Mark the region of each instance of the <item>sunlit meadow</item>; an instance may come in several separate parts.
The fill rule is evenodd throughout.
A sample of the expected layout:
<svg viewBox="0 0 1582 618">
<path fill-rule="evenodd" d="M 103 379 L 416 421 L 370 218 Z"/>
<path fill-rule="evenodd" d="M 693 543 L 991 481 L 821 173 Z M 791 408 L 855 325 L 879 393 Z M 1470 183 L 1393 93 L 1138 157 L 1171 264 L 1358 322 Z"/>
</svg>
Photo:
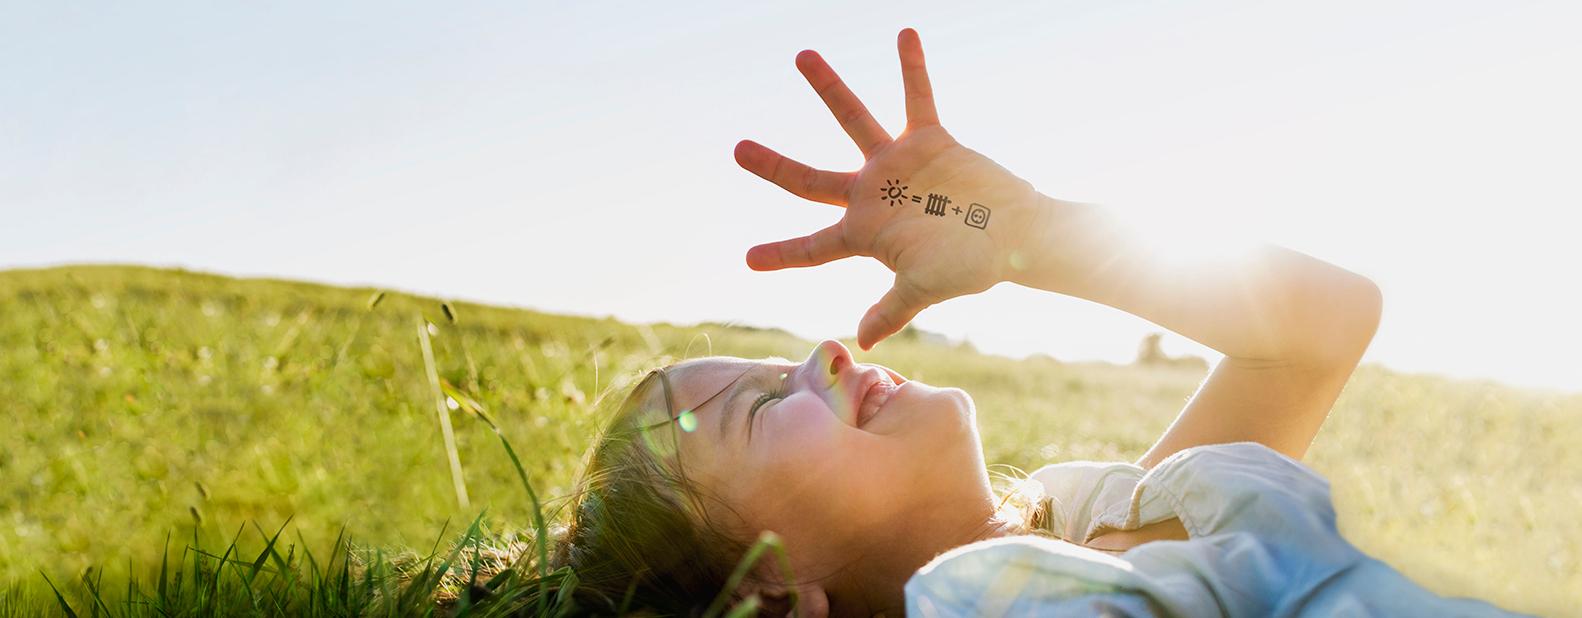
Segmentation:
<svg viewBox="0 0 1582 618">
<path fill-rule="evenodd" d="M 0 614 L 21 614 L 66 603 L 80 611 L 115 596 L 129 573 L 154 582 L 167 551 L 173 559 L 194 545 L 241 552 L 239 573 L 313 571 L 300 556 L 316 550 L 320 561 L 348 537 L 360 556 L 391 556 L 398 572 L 402 557 L 444 553 L 476 517 L 498 563 L 512 562 L 534 532 L 532 498 L 495 433 L 471 408 L 486 409 L 520 457 L 523 471 L 552 517 L 608 404 L 654 364 L 707 353 L 802 358 L 811 344 L 781 332 L 716 325 L 640 325 L 314 285 L 124 267 L 77 267 L 0 273 L 0 397 L 9 425 L 0 435 Z M 1354 376 L 1306 460 L 1332 482 L 1344 535 L 1440 594 L 1482 597 L 1510 609 L 1549 614 L 1575 613 L 1582 598 L 1582 455 L 1568 446 L 1582 443 L 1582 396 L 1400 374 L 1367 365 Z M 1134 459 L 1160 433 L 1203 375 L 1202 366 L 1067 364 L 1046 357 L 1012 361 L 912 333 L 858 356 L 928 382 L 966 388 L 977 401 L 988 460 L 1025 468 L 1071 459 Z M 448 598 L 445 586 L 431 586 L 404 600 L 408 609 Z M 311 614 L 358 613 L 320 598 Z M 438 409 L 446 409 L 455 447 L 448 450 Z M 136 613 L 141 605 L 108 603 L 107 610 Z M 276 546 L 291 552 L 260 552 L 282 526 Z M 424 336 L 431 342 L 433 381 L 422 348 Z M 254 595 L 252 611 L 273 611 Z M 44 577 L 63 591 L 57 602 Z"/>
</svg>

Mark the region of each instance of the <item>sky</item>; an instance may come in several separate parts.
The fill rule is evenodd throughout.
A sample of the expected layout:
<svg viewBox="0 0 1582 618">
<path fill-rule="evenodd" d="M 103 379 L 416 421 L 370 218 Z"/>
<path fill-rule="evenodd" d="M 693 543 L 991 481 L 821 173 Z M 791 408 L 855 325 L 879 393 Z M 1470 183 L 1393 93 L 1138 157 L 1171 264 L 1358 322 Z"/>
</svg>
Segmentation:
<svg viewBox="0 0 1582 618">
<path fill-rule="evenodd" d="M 1393 368 L 1582 391 L 1582 146 L 1582 5 L 1574 2 L 1171 2 L 843 3 L 113 3 L 0 1 L 0 268 L 114 262 L 385 287 L 457 299 L 643 322 L 727 322 L 780 327 L 807 338 L 848 337 L 893 276 L 872 260 L 852 259 L 812 269 L 757 274 L 744 266 L 748 246 L 812 232 L 838 219 L 838 208 L 804 202 L 736 167 L 731 147 L 747 137 L 821 168 L 856 169 L 861 156 L 793 66 L 798 50 L 817 49 L 893 133 L 905 123 L 894 37 L 908 25 L 922 34 L 942 123 L 962 143 L 992 158 L 1053 197 L 1103 204 L 1174 229 L 1187 244 L 1217 229 L 1301 251 L 1373 278 L 1386 295 L 1383 323 L 1365 360 Z M 1125 362 L 1154 324 L 1084 300 L 1006 285 L 927 309 L 913 324 L 998 354 Z M 1165 350 L 1214 357 L 1207 349 L 1172 335 Z"/>
</svg>

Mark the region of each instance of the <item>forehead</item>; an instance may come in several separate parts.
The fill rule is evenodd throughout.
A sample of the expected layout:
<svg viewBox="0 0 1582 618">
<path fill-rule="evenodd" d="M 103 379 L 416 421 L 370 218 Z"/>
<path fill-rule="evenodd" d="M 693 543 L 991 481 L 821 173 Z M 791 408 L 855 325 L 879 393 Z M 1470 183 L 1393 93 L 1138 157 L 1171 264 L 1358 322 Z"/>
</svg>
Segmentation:
<svg viewBox="0 0 1582 618">
<path fill-rule="evenodd" d="M 689 413 L 696 416 L 692 428 L 668 432 L 677 441 L 669 447 L 679 450 L 669 451 L 671 456 L 679 456 L 684 453 L 693 466 L 718 459 L 721 446 L 714 443 L 712 431 L 703 432 L 692 430 L 698 427 L 713 427 L 711 421 L 720 418 L 722 404 L 727 392 L 739 378 L 758 364 L 754 361 L 731 357 L 710 357 L 677 363 L 663 370 L 670 387 L 670 401 L 661 405 L 668 409 L 668 414 L 680 415 Z M 674 430 L 683 426 L 668 424 L 661 420 L 659 424 Z M 667 413 L 664 409 L 652 411 L 657 415 Z M 710 438 L 703 438 L 699 434 L 706 434 Z"/>
<path fill-rule="evenodd" d="M 711 451 L 724 446 L 713 443 L 730 422 L 731 417 L 747 405 L 742 394 L 760 388 L 767 388 L 766 382 L 769 373 L 779 372 L 783 378 L 791 363 L 781 358 L 769 358 L 754 360 L 731 357 L 709 357 L 676 364 L 664 370 L 672 389 L 670 407 L 676 415 L 690 414 L 696 421 L 689 427 L 685 427 L 679 435 L 681 448 L 709 458 L 703 451 Z M 695 431 L 700 428 L 707 428 L 707 431 Z"/>
<path fill-rule="evenodd" d="M 665 371 L 670 380 L 676 409 L 695 408 L 711 396 L 726 388 L 744 372 L 757 365 L 756 361 L 732 357 L 710 357 L 678 363 Z"/>
<path fill-rule="evenodd" d="M 754 360 L 732 357 L 708 357 L 687 361 L 674 365 L 666 371 L 671 383 L 674 399 L 673 404 L 677 410 L 690 409 L 700 411 L 705 407 L 715 407 L 722 404 L 727 390 L 749 370 L 768 364 L 789 364 L 783 358 L 769 358 Z"/>
</svg>

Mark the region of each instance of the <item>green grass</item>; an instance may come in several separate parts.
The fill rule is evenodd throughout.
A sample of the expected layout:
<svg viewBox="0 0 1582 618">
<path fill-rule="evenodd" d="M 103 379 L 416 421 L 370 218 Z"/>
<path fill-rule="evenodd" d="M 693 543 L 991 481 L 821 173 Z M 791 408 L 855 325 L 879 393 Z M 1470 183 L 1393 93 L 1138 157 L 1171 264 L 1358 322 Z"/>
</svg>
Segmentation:
<svg viewBox="0 0 1582 618">
<path fill-rule="evenodd" d="M 117 613 L 202 613 L 201 608 L 325 615 L 415 613 L 441 599 L 464 599 L 470 560 L 501 547 L 531 551 L 535 510 L 524 477 L 553 513 L 601 419 L 599 406 L 657 363 L 706 353 L 801 358 L 811 344 L 777 331 L 718 326 L 641 325 L 458 303 L 449 321 L 439 301 L 391 293 L 370 309 L 374 291 L 127 267 L 74 267 L 0 273 L 0 404 L 11 426 L 0 432 L 0 577 L 0 615 L 60 608 L 44 574 L 79 613 L 103 603 Z M 1485 598 L 1510 609 L 1551 614 L 1574 611 L 1582 585 L 1582 454 L 1567 446 L 1582 443 L 1582 396 L 1388 372 L 1372 366 L 1358 370 L 1306 460 L 1332 481 L 1343 534 L 1438 593 Z M 917 340 L 896 340 L 860 357 L 932 383 L 962 386 L 977 400 L 988 460 L 1027 468 L 1068 459 L 1134 459 L 1163 429 L 1203 375 L 1200 370 L 1010 360 Z M 460 507 L 418 335 L 423 320 L 430 322 L 435 377 L 451 392 L 488 410 L 500 433 L 464 408 L 450 415 L 469 505 Z M 156 586 L 167 549 L 169 564 L 163 607 Z M 512 593 L 485 612 L 504 611 L 528 596 Z M 515 447 L 521 469 L 505 454 L 501 437 Z"/>
</svg>

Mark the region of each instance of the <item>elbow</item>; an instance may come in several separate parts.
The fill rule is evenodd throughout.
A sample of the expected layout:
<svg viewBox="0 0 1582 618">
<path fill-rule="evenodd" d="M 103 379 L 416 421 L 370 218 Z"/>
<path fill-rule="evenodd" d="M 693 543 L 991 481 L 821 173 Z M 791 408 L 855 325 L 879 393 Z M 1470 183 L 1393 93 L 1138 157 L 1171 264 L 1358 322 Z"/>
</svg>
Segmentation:
<svg viewBox="0 0 1582 618">
<path fill-rule="evenodd" d="M 1344 365 L 1349 369 L 1357 364 L 1375 336 L 1381 320 L 1383 307 L 1383 292 L 1371 279 L 1349 272 L 1306 299 L 1306 327 L 1301 330 L 1309 335 L 1299 347 L 1297 356 L 1311 363 L 1327 365 Z"/>
<path fill-rule="evenodd" d="M 1382 291 L 1370 278 L 1355 274 L 1338 295 L 1330 322 L 1330 338 L 1333 343 L 1326 360 L 1343 362 L 1354 367 L 1367 349 L 1376 333 L 1382 317 L 1383 299 Z"/>
<path fill-rule="evenodd" d="M 1361 320 L 1359 326 L 1358 334 L 1364 340 L 1364 347 L 1370 342 L 1377 331 L 1382 317 L 1383 303 L 1383 297 L 1381 289 L 1370 279 L 1359 276 L 1361 283 L 1360 297 L 1359 302 Z"/>
<path fill-rule="evenodd" d="M 1382 291 L 1371 279 L 1358 275 L 1347 295 L 1347 309 L 1341 324 L 1338 328 L 1340 339 L 1348 344 L 1346 357 L 1354 364 L 1358 361 L 1369 346 L 1377 331 L 1382 317 L 1383 303 Z"/>
</svg>

